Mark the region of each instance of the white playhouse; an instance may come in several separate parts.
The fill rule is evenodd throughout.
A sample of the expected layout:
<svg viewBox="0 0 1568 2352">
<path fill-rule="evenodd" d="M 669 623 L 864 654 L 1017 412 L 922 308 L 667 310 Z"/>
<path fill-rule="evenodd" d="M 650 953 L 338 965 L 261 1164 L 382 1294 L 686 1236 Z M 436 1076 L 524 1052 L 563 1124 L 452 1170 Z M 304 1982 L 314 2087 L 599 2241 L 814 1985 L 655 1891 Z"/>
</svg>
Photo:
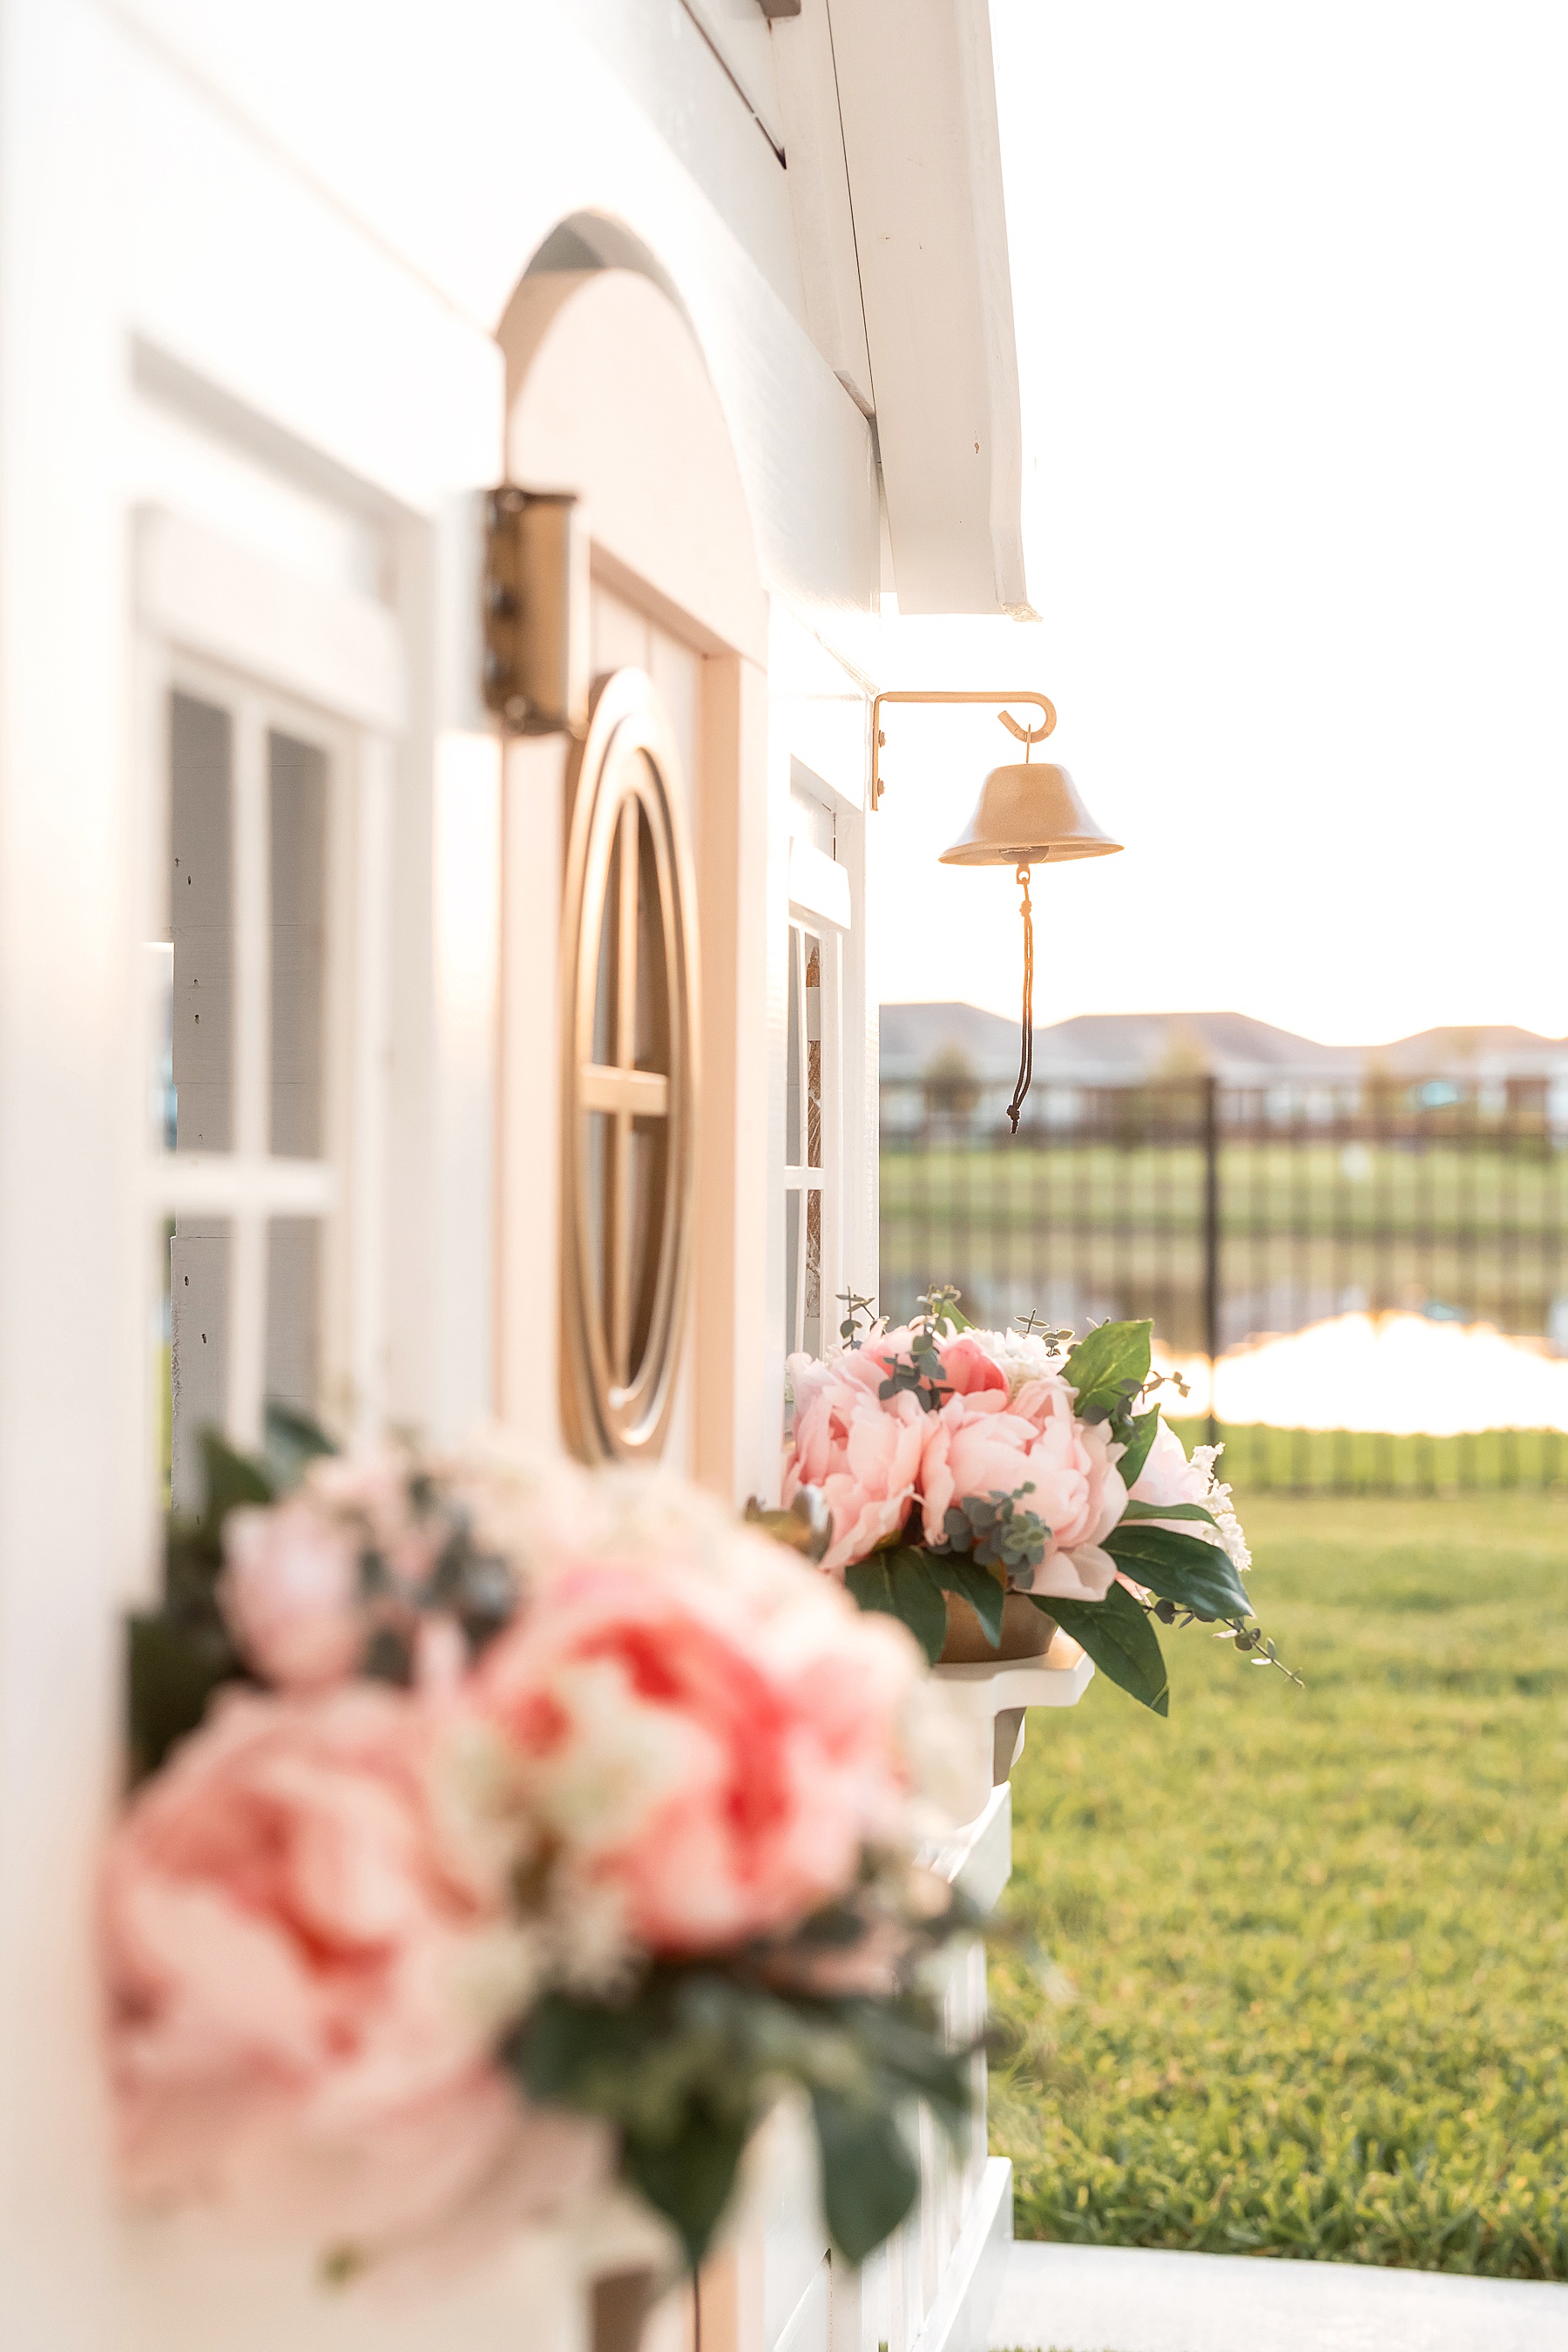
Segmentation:
<svg viewBox="0 0 1568 2352">
<path fill-rule="evenodd" d="M 189 1494 L 204 1423 L 251 1444 L 275 1396 L 353 1435 L 396 1424 L 445 1439 L 493 1418 L 584 1455 L 660 1454 L 735 1505 L 777 1497 L 785 1353 L 832 1341 L 841 1291 L 877 1292 L 877 1013 L 865 982 L 869 751 L 882 596 L 911 614 L 1024 613 L 1018 403 L 988 0 L 0 0 L 0 2339 L 26 2352 L 610 2352 L 619 2227 L 520 2246 L 514 2261 L 405 2309 L 322 2299 L 293 2271 L 121 2216 L 110 2179 L 91 1955 L 94 1858 L 121 1776 L 121 1622 L 154 1576 L 162 1510 Z M 744 2208 L 701 2281 L 655 2314 L 647 2341 L 714 2352 L 959 2352 L 981 2346 L 1011 2230 L 1007 2165 L 929 2141 L 921 2210 L 864 2274 L 834 2270 L 801 2138 L 784 2113 L 753 2155 Z M 984 1903 L 1008 1874 L 1007 1772 L 1025 1706 L 1075 1697 L 1079 1677 L 1032 1666 L 959 1670 L 974 1742 L 974 1820 L 944 1861 Z M 978 1948 L 951 1992 L 955 2032 L 984 2013 Z M 619 1013 L 595 1026 L 612 963 Z"/>
</svg>

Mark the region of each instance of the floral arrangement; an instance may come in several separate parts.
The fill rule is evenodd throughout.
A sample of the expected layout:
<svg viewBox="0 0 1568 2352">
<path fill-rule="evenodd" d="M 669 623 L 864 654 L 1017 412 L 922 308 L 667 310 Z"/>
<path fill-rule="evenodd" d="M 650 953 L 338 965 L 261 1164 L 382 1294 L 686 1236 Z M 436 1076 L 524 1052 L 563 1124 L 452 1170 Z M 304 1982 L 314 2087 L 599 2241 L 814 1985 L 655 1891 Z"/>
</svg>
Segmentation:
<svg viewBox="0 0 1568 2352">
<path fill-rule="evenodd" d="M 956 1290 L 931 1290 L 913 1324 L 885 1330 L 868 1317 L 868 1301 L 851 1298 L 841 1346 L 822 1361 L 799 1354 L 788 1360 L 795 1415 L 782 1482 L 785 1508 L 822 1520 L 816 1556 L 868 1612 L 890 1614 L 910 1627 L 935 1664 L 949 1639 L 949 1595 L 969 1605 L 993 1650 L 1000 1645 L 1008 1600 L 1017 1595 L 1070 1634 L 1111 1680 L 1162 1716 L 1169 1712 L 1168 1677 L 1155 1626 L 1207 1622 L 1258 1664 L 1282 1665 L 1255 1625 L 1242 1576 L 1251 1560 L 1227 1488 L 1215 1477 L 1215 1446 L 1186 1452 L 1159 1410 L 1149 1321 L 1110 1322 L 1092 1329 L 1062 1359 L 1065 1331 L 980 1331 L 960 1314 Z"/>
<path fill-rule="evenodd" d="M 110 2059 L 123 2172 L 132 2192 L 167 2207 L 203 2203 L 243 2227 L 310 2236 L 328 2277 L 460 2260 L 618 2177 L 671 2223 L 687 2262 L 700 2260 L 729 2200 L 745 2144 L 782 2087 L 798 2085 L 815 2118 L 828 2229 L 845 2255 L 858 2261 L 902 2220 L 919 2182 L 905 2126 L 917 2098 L 956 2133 L 968 2105 L 968 2053 L 946 2045 L 926 1964 L 958 1920 L 950 1888 L 912 1857 L 935 1823 L 916 1768 L 942 1744 L 925 1710 L 938 1703 L 909 1637 L 683 1485 L 654 1475 L 537 1465 L 493 1440 L 437 1461 L 400 1448 L 340 1458 L 299 1423 L 277 1422 L 269 1460 L 245 1461 L 209 1440 L 207 1509 L 172 1533 L 163 1603 L 132 1626 L 132 1733 L 139 1780 L 110 1839 L 101 1893 Z"/>
</svg>

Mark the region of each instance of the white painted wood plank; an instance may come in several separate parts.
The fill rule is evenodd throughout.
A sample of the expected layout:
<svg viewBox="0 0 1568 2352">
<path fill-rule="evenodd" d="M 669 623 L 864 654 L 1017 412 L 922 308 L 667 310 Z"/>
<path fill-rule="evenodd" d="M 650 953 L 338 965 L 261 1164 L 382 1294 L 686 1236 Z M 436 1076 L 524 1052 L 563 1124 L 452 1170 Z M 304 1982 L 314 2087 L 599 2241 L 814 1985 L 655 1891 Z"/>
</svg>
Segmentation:
<svg viewBox="0 0 1568 2352">
<path fill-rule="evenodd" d="M 830 2315 L 831 2270 L 827 2257 L 824 2256 L 817 2265 L 805 2290 L 786 2324 L 777 2335 L 767 2337 L 767 2352 L 829 2352 L 831 2319 Z"/>
<path fill-rule="evenodd" d="M 1459 2276 L 1339 2263 L 1132 2249 L 1020 2242 L 1012 2247 L 989 2334 L 991 2345 L 1075 2352 L 1561 2352 L 1568 2343 L 1568 2287 L 1552 2283 Z"/>
<path fill-rule="evenodd" d="M 968 2207 L 959 2238 L 943 2268 L 941 2285 L 910 2347 L 910 2352 L 984 2352 L 991 2339 L 991 2320 L 1004 2281 L 1012 2238 L 1012 2165 L 1007 2159 L 988 2158 L 978 2189 Z"/>
</svg>

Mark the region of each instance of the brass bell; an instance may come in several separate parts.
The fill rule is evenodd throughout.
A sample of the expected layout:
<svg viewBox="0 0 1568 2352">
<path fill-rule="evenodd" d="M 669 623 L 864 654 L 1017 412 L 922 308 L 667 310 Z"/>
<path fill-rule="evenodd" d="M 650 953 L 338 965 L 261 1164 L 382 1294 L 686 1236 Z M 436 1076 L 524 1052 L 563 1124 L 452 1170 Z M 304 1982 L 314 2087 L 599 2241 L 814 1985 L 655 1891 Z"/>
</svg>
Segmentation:
<svg viewBox="0 0 1568 2352">
<path fill-rule="evenodd" d="M 1020 866 L 1049 859 L 1057 861 L 1111 854 L 1122 848 L 1100 827 L 1085 807 L 1067 770 L 1055 762 L 1025 762 L 1000 765 L 987 775 L 974 809 L 960 836 L 941 856 L 940 862 L 960 866 Z"/>
<path fill-rule="evenodd" d="M 1029 870 L 1032 864 L 1101 856 L 1120 851 L 1122 845 L 1105 834 L 1085 808 L 1067 770 L 1052 762 L 1031 763 L 1030 751 L 1055 730 L 1056 710 L 1049 698 L 1035 691 L 1002 694 L 988 690 L 889 689 L 874 698 L 871 718 L 871 807 L 879 807 L 882 794 L 880 713 L 884 703 L 1028 703 L 1042 712 L 1038 724 L 1026 728 L 1005 709 L 996 712 L 1003 727 L 1025 746 L 1025 761 L 998 766 L 988 774 L 967 825 L 939 860 L 950 865 L 1013 866 L 1020 887 L 1024 952 L 1019 1075 L 1007 1112 L 1013 1133 L 1017 1134 L 1021 1108 L 1032 1084 L 1034 1021 L 1034 933 Z"/>
</svg>

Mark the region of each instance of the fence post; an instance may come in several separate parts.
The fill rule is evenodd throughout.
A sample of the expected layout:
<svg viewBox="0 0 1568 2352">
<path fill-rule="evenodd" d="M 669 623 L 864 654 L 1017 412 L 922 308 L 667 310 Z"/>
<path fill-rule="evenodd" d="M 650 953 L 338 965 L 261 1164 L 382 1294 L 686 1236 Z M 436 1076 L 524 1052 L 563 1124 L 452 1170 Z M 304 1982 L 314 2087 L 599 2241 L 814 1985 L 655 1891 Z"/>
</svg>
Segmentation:
<svg viewBox="0 0 1568 2352">
<path fill-rule="evenodd" d="M 1212 1070 L 1205 1075 L 1203 1103 L 1205 1171 L 1203 1252 L 1205 1344 L 1209 1364 L 1210 1386 L 1207 1434 L 1209 1444 L 1218 1444 L 1218 1422 L 1215 1408 L 1215 1377 L 1220 1347 L 1220 1227 L 1218 1080 Z"/>
</svg>

